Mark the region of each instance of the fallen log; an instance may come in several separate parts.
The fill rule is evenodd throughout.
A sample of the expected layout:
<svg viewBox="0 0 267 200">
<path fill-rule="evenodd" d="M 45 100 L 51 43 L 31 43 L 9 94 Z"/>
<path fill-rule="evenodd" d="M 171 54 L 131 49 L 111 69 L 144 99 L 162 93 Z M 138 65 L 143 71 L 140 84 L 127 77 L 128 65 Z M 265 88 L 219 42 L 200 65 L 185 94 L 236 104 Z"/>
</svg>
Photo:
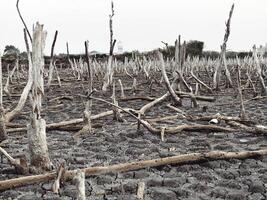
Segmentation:
<svg viewBox="0 0 267 200">
<path fill-rule="evenodd" d="M 122 101 L 127 101 L 138 100 L 142 100 L 151 101 L 155 100 L 155 98 L 147 96 L 130 96 L 128 97 L 122 97 L 117 100 Z"/>
<path fill-rule="evenodd" d="M 228 121 L 227 124 L 232 125 L 230 126 L 236 127 L 244 131 L 246 131 L 250 133 L 259 134 L 267 135 L 267 127 L 262 125 L 256 125 L 252 127 L 250 127 L 235 121 Z"/>
<path fill-rule="evenodd" d="M 79 119 L 74 119 L 66 121 L 59 122 L 55 123 L 47 124 L 46 127 L 47 130 L 51 130 L 74 131 L 80 130 L 82 128 L 83 118 L 77 118 Z M 94 120 L 99 119 L 104 117 L 109 116 L 113 114 L 113 111 L 111 110 L 109 111 L 104 112 L 94 115 L 91 116 L 91 120 Z M 25 127 L 11 128 L 9 128 L 7 129 L 7 133 L 21 132 L 27 131 L 27 127 L 23 126 Z M 92 124 L 92 126 L 93 128 L 97 128 L 101 126 L 101 124 L 100 124 L 94 123 L 96 124 Z M 126 108 L 124 109 L 128 111 L 133 110 L 134 109 Z"/>
<path fill-rule="evenodd" d="M 267 149 L 262 149 L 264 150 L 250 151 L 233 152 L 213 151 L 205 153 L 193 153 L 163 158 L 148 160 L 126 163 L 119 164 L 107 166 L 91 167 L 80 169 L 87 176 L 97 175 L 111 173 L 132 171 L 141 169 L 149 167 L 155 167 L 165 165 L 180 165 L 190 163 L 194 163 L 213 160 L 241 159 L 252 158 L 267 155 Z M 6 190 L 28 185 L 41 183 L 53 180 L 56 178 L 57 174 L 56 172 L 51 172 L 51 173 L 29 176 L 0 181 L 0 191 Z M 66 171 L 64 175 L 64 180 L 72 180 L 75 176 L 77 174 L 77 170 L 70 171 Z"/>
<path fill-rule="evenodd" d="M 196 96 L 198 95 L 195 96 L 196 100 L 202 101 L 213 102 L 217 101 L 216 100 L 216 99 L 215 97 L 207 96 Z M 191 98 L 190 93 L 183 92 L 177 91 L 176 90 L 176 94 L 181 98 Z"/>
</svg>

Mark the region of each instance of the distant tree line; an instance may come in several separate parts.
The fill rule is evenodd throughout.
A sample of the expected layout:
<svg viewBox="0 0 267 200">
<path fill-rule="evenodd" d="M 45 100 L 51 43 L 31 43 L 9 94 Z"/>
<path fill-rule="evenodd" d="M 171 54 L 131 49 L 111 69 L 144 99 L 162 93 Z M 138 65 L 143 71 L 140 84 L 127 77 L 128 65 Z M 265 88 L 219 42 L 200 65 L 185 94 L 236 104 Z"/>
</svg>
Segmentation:
<svg viewBox="0 0 267 200">
<path fill-rule="evenodd" d="M 211 59 L 216 59 L 220 57 L 220 52 L 216 51 L 203 51 L 204 46 L 204 42 L 196 40 L 192 40 L 186 43 L 186 57 L 190 56 L 191 57 L 197 57 Z M 10 63 L 17 59 L 27 62 L 27 53 L 25 52 L 20 52 L 20 50 L 14 46 L 12 45 L 8 45 L 6 46 L 5 47 L 4 52 L 2 56 L 3 61 L 6 63 Z M 151 50 L 153 51 L 143 52 L 135 51 L 129 52 L 125 52 L 122 54 L 115 55 L 116 59 L 119 60 L 124 61 L 125 58 L 131 59 L 140 56 L 154 56 L 156 50 Z M 175 46 L 173 45 L 166 45 L 166 47 L 158 49 L 162 52 L 162 53 L 165 58 L 173 58 L 175 55 Z M 249 52 L 243 51 L 239 52 L 233 51 L 227 51 L 226 53 L 226 57 L 234 59 L 237 55 L 239 58 L 243 58 L 248 56 L 252 56 L 252 52 L 250 50 Z M 105 54 L 95 54 L 90 56 L 93 60 L 94 59 L 98 60 L 107 59 L 107 55 Z M 60 55 L 56 56 L 59 60 L 62 60 L 62 62 L 67 58 L 67 54 L 58 54 Z M 81 54 L 82 55 L 69 55 L 69 58 L 73 59 L 77 59 L 82 58 L 85 56 Z M 46 63 L 47 62 L 48 62 L 50 58 L 49 56 L 45 56 Z M 267 57 L 267 51 L 263 56 Z"/>
</svg>

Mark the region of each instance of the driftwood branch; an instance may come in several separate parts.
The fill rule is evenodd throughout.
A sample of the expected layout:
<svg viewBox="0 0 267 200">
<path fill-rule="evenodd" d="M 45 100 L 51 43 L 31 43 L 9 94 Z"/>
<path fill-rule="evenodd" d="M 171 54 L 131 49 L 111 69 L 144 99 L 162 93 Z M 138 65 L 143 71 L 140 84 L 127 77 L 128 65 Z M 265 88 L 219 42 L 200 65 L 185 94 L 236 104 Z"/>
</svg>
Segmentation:
<svg viewBox="0 0 267 200">
<path fill-rule="evenodd" d="M 194 163 L 213 160 L 243 159 L 260 157 L 267 155 L 267 149 L 262 149 L 264 150 L 250 151 L 233 152 L 213 151 L 205 153 L 193 153 L 163 158 L 133 162 L 113 165 L 108 166 L 92 167 L 81 169 L 80 170 L 85 173 L 85 176 L 90 176 L 95 175 L 106 174 L 112 172 L 123 172 L 137 170 L 149 167 L 154 167 L 173 164 L 174 165 L 180 165 L 188 163 Z M 27 185 L 36 184 L 43 182 L 51 181 L 56 178 L 57 174 L 56 172 L 52 172 L 52 173 L 30 176 L 23 177 L 6 180 L 0 181 L 0 191 L 11 189 Z M 65 177 L 66 180 L 72 180 L 76 174 L 77 170 L 67 171 L 66 170 Z"/>
</svg>

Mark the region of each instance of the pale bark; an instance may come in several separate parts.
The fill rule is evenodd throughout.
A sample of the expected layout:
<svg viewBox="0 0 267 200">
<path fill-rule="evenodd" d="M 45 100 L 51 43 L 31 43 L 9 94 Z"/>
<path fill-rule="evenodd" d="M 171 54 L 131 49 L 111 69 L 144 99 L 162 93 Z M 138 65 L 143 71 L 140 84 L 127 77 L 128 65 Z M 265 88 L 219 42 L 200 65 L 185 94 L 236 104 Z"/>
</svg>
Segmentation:
<svg viewBox="0 0 267 200">
<path fill-rule="evenodd" d="M 176 94 L 174 90 L 171 86 L 168 78 L 166 72 L 165 65 L 162 54 L 158 51 L 157 50 L 157 55 L 160 62 L 162 75 L 163 77 L 168 90 L 173 100 L 175 105 L 181 105 L 181 100 Z"/>
<path fill-rule="evenodd" d="M 244 104 L 242 91 L 241 84 L 241 77 L 240 66 L 240 62 L 238 57 L 235 59 L 237 59 L 237 63 L 238 63 L 237 67 L 238 71 L 237 76 L 238 90 L 241 103 L 240 104 L 240 117 L 243 121 L 244 120 L 248 117 L 246 117 Z"/>
<path fill-rule="evenodd" d="M 74 179 L 76 182 L 76 186 L 77 192 L 76 199 L 79 200 L 86 200 L 85 191 L 85 172 L 81 170 L 77 170 L 75 174 Z"/>
<path fill-rule="evenodd" d="M 57 176 L 52 186 L 52 191 L 57 194 L 59 194 L 60 185 L 61 183 L 61 179 L 65 178 L 64 177 L 65 170 L 65 166 L 63 162 L 61 165 L 60 163 L 60 165 L 57 172 Z"/>
<path fill-rule="evenodd" d="M 208 92 L 212 94 L 213 92 L 211 88 L 206 84 L 202 81 L 196 77 L 196 76 L 193 72 L 193 70 L 190 72 L 192 77 L 201 85 L 206 88 Z"/>
<path fill-rule="evenodd" d="M 36 23 L 36 27 L 35 27 L 33 32 L 32 55 L 32 60 L 33 66 L 32 75 L 33 79 L 32 98 L 32 107 L 31 122 L 28 126 L 28 132 L 29 146 L 31 165 L 37 168 L 37 169 L 48 170 L 51 168 L 51 163 L 49 157 L 46 139 L 46 124 L 45 120 L 41 118 L 41 113 L 42 97 L 44 94 L 44 83 L 43 76 L 44 62 L 43 53 L 45 45 L 46 33 L 43 29 L 43 25 Z"/>
<path fill-rule="evenodd" d="M 5 117 L 5 121 L 8 122 L 9 122 L 14 119 L 17 115 L 19 115 L 23 108 L 25 104 L 28 97 L 28 95 L 32 87 L 33 82 L 32 71 L 33 70 L 32 63 L 32 59 L 30 54 L 29 49 L 26 32 L 24 29 L 24 36 L 27 50 L 28 58 L 28 76 L 28 80 L 26 86 L 25 86 L 21 95 L 18 103 L 16 107 L 11 111 L 7 113 L 6 113 Z"/>
<path fill-rule="evenodd" d="M 228 69 L 225 56 L 226 50 L 226 46 L 230 33 L 230 27 L 231 19 L 233 12 L 234 8 L 234 4 L 233 4 L 229 13 L 229 16 L 226 24 L 226 28 L 225 32 L 224 39 L 223 43 L 221 47 L 221 57 L 220 64 L 216 67 L 214 75 L 214 87 L 217 91 L 218 90 L 220 89 L 220 85 L 221 75 L 222 65 L 224 66 L 226 73 L 227 81 L 227 85 L 228 83 L 230 87 L 234 87 L 233 86 L 229 70 Z"/>
<path fill-rule="evenodd" d="M 143 200 L 144 198 L 145 186 L 145 182 L 139 182 L 138 185 L 137 193 L 137 197 L 139 200 Z"/>
<path fill-rule="evenodd" d="M 2 71 L 2 57 L 0 53 L 0 143 L 8 138 L 7 137 L 7 136 L 5 124 L 5 117 L 3 105 L 3 86 L 2 82 L 3 78 Z"/>
<path fill-rule="evenodd" d="M 0 147 L 0 151 L 7 159 L 11 165 L 15 167 L 16 172 L 19 174 L 27 174 L 28 172 L 28 168 L 26 158 L 27 157 L 23 158 L 15 159 L 7 153 L 4 149 Z"/>
<path fill-rule="evenodd" d="M 261 94 L 262 96 L 266 96 L 267 94 L 267 88 L 266 88 L 264 80 L 262 76 L 262 72 L 259 60 L 257 54 L 256 47 L 254 44 L 253 49 L 253 56 L 256 66 L 256 71 L 259 78 L 259 79 L 261 86 Z"/>
<path fill-rule="evenodd" d="M 119 164 L 107 166 L 92 167 L 81 169 L 81 171 L 85 173 L 85 176 L 89 176 L 96 175 L 119 172 L 124 172 L 141 169 L 149 167 L 154 167 L 166 165 L 180 165 L 194 162 L 194 163 L 206 161 L 207 162 L 211 160 L 219 160 L 242 159 L 253 158 L 267 155 L 267 149 L 262 150 L 250 151 L 233 152 L 213 151 L 202 153 L 192 153 L 163 158 L 126 163 Z M 57 175 L 55 171 L 51 173 L 23 177 L 0 181 L 0 191 L 33 184 L 37 184 L 42 182 L 46 182 L 55 179 Z M 72 180 L 76 174 L 77 170 L 71 171 L 66 171 L 65 176 L 66 180 Z"/>
<path fill-rule="evenodd" d="M 54 49 L 58 33 L 58 31 L 56 31 L 55 34 L 51 49 L 50 62 L 49 69 L 49 73 L 47 87 L 49 89 L 51 83 L 53 78 L 54 68 L 53 61 L 54 63 Z"/>
<path fill-rule="evenodd" d="M 121 80 L 119 79 L 118 81 L 120 86 L 121 94 L 121 98 L 125 98 L 124 90 Z"/>
</svg>

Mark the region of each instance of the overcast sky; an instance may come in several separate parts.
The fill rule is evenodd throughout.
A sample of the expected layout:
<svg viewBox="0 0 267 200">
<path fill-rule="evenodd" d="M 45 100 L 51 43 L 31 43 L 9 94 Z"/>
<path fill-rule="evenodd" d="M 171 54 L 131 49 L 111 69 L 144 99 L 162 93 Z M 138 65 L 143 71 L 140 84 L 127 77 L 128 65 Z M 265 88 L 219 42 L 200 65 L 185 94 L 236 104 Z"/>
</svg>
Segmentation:
<svg viewBox="0 0 267 200">
<path fill-rule="evenodd" d="M 228 44 L 228 49 L 235 50 L 249 50 L 254 44 L 258 45 L 267 43 L 267 0 L 155 0 L 114 0 L 115 11 L 114 22 L 114 38 L 122 42 L 124 51 L 137 50 L 151 50 L 163 46 L 161 42 L 162 40 L 172 45 L 180 33 L 183 40 L 200 40 L 205 42 L 205 50 L 219 50 L 223 39 L 225 27 L 225 21 L 227 20 L 231 4 L 235 2 L 235 8 L 232 19 L 231 32 Z M 55 30 L 59 31 L 55 52 L 56 53 L 66 52 L 66 42 L 69 41 L 70 53 L 80 53 L 84 51 L 84 41 L 89 39 L 90 45 L 90 50 L 95 50 L 103 52 L 108 52 L 109 46 L 109 26 L 110 0 L 20 0 L 20 8 L 26 22 L 31 30 L 34 23 L 38 21 L 44 25 L 48 33 L 46 51 L 49 54 Z M 23 26 L 18 16 L 15 5 L 17 0 L 0 0 L 0 51 L 3 51 L 5 45 L 13 44 L 21 50 L 25 50 L 23 35 Z"/>
</svg>

